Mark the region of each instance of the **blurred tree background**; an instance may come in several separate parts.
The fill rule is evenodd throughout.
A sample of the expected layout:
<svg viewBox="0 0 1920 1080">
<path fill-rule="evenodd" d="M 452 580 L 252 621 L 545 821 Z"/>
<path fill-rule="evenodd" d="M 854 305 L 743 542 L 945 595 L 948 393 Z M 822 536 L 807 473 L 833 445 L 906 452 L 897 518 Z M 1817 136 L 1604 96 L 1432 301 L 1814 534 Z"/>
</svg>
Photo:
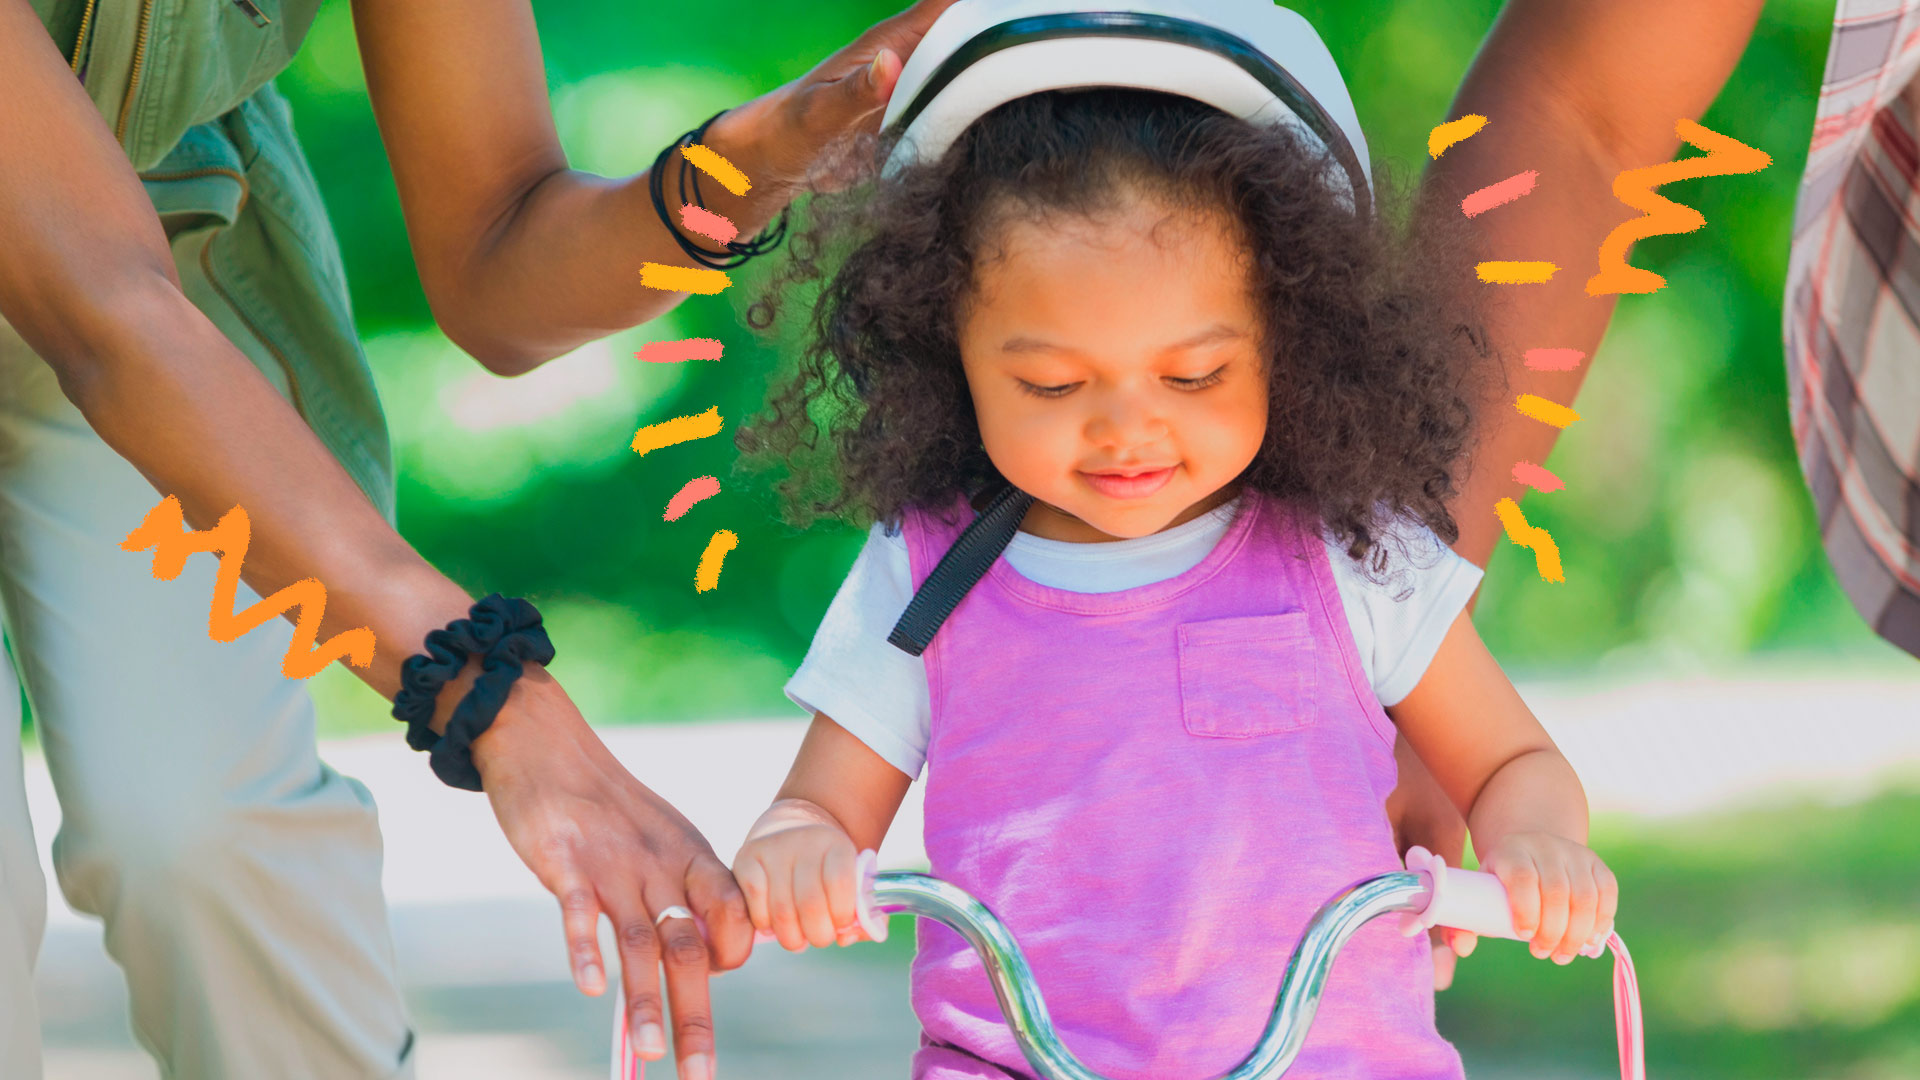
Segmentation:
<svg viewBox="0 0 1920 1080">
<path fill-rule="evenodd" d="M 718 404 L 730 431 L 758 407 L 777 358 L 738 318 L 766 270 L 757 266 L 721 297 L 693 299 L 666 319 L 580 350 L 516 381 L 490 376 L 438 334 L 417 281 L 391 179 L 365 94 L 347 3 L 326 5 L 293 67 L 281 78 L 344 246 L 357 316 L 390 414 L 399 466 L 401 529 L 429 558 L 471 589 L 538 597 L 561 649 L 555 668 L 596 723 L 781 713 L 781 688 L 861 541 L 852 529 L 820 527 L 803 534 L 779 524 L 765 479 L 731 476 L 736 453 L 724 437 L 637 457 L 626 446 L 636 427 Z M 1568 482 L 1564 492 L 1528 500 L 1527 512 L 1560 542 L 1569 573 L 1561 586 L 1540 582 L 1528 554 L 1505 544 L 1490 570 L 1477 619 L 1494 652 L 1518 675 L 1579 669 L 1592 675 L 1729 666 L 1763 649 L 1891 663 L 1896 655 L 1868 632 L 1840 594 L 1820 550 L 1787 421 L 1779 316 L 1791 218 L 1827 45 L 1833 0 L 1774 0 L 1732 80 L 1702 123 L 1774 155 L 1765 173 L 1671 184 L 1665 193 L 1704 212 L 1706 230 L 1639 243 L 1634 262 L 1668 276 L 1663 292 L 1625 297 L 1578 404 L 1587 421 L 1570 428 L 1548 465 Z M 536 4 L 558 130 L 574 166 L 612 176 L 643 170 L 662 144 L 718 110 L 792 79 L 896 7 L 890 0 L 846 0 L 829 6 L 722 0 L 689 8 L 576 0 Z M 1374 157 L 1411 178 L 1426 159 L 1424 145 L 1499 9 L 1498 0 L 1309 0 L 1293 5 L 1318 26 L 1348 78 Z M 381 725 L 384 710 L 349 674 L 335 669 L 318 682 L 328 730 Z M 722 338 L 728 354 L 720 364 L 644 365 L 632 356 L 645 341 L 695 335 Z M 717 591 L 696 594 L 692 570 L 713 528 L 740 534 Z M 661 507 L 688 477 L 719 475 L 725 491 L 675 524 L 661 522 Z"/>
</svg>

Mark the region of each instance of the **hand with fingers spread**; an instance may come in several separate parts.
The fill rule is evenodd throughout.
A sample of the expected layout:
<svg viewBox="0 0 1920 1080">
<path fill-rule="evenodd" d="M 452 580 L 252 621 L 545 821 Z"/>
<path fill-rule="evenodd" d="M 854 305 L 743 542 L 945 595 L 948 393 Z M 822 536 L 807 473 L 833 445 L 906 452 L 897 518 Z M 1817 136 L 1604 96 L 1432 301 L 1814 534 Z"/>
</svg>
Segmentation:
<svg viewBox="0 0 1920 1080">
<path fill-rule="evenodd" d="M 1619 893 L 1614 875 L 1591 849 L 1574 841 L 1542 832 L 1508 834 L 1482 861 L 1482 868 L 1498 876 L 1508 891 L 1514 925 L 1537 959 L 1551 957 L 1556 964 L 1566 964 L 1613 927 Z"/>
<path fill-rule="evenodd" d="M 734 871 L 756 931 L 773 935 L 788 951 L 803 951 L 809 946 L 845 945 L 868 939 L 857 918 L 857 847 L 839 822 L 827 810 L 806 799 L 786 798 L 775 803 L 754 826 L 735 860 Z"/>
<path fill-rule="evenodd" d="M 607 915 L 613 926 L 636 1051 L 644 1059 L 660 1059 L 668 1051 L 660 981 L 663 966 L 681 1080 L 710 1080 L 714 1073 L 714 1037 L 707 982 L 710 972 L 738 967 L 751 952 L 753 934 L 744 900 L 732 877 L 697 830 L 678 812 L 634 778 L 598 739 L 555 682 L 541 670 L 518 682 L 494 726 L 473 743 L 474 760 L 501 826 L 515 850 L 560 902 L 571 969 L 581 992 L 599 996 L 607 987 L 606 965 L 596 937 L 600 916 Z"/>
<path fill-rule="evenodd" d="M 769 201 L 783 203 L 799 185 L 807 181 L 822 152 L 842 136 L 858 132 L 875 133 L 906 60 L 935 21 L 955 0 L 922 0 L 897 15 L 879 23 L 800 78 L 725 113 L 709 130 L 707 141 L 748 173 L 758 194 L 764 187 Z M 746 221 L 759 221 L 758 215 L 744 214 Z"/>
</svg>

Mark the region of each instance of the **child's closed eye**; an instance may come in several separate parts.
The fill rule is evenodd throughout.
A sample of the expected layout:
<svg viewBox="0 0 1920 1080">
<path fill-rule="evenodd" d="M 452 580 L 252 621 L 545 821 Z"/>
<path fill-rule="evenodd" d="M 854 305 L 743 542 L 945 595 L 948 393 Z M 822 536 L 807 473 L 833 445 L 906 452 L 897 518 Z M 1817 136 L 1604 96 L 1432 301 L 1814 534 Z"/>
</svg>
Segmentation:
<svg viewBox="0 0 1920 1080">
<path fill-rule="evenodd" d="M 1162 377 L 1165 382 L 1179 389 L 1191 391 L 1204 388 L 1221 383 L 1226 364 L 1204 375 L 1188 378 L 1169 376 Z M 1080 386 L 1079 382 L 1052 386 L 1040 386 L 1023 379 L 1017 381 L 1021 390 L 1025 393 L 1044 398 L 1056 398 L 1064 396 Z"/>
<path fill-rule="evenodd" d="M 1064 396 L 1081 384 L 1078 383 L 1063 384 L 1058 386 L 1039 386 L 1022 379 L 1017 381 L 1022 392 L 1043 398 L 1056 398 Z"/>
<path fill-rule="evenodd" d="M 1226 364 L 1205 375 L 1193 378 L 1187 378 L 1167 377 L 1166 381 L 1184 390 L 1195 390 L 1221 383 Z"/>
</svg>

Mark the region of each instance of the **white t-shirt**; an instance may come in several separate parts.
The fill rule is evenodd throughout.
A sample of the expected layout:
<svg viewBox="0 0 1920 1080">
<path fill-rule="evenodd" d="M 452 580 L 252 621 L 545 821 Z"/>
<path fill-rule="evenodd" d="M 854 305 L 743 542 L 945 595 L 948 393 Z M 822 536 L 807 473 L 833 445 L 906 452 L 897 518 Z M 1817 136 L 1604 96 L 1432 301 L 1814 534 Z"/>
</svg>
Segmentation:
<svg viewBox="0 0 1920 1080">
<path fill-rule="evenodd" d="M 930 737 L 930 694 L 923 660 L 895 648 L 886 639 L 914 593 L 905 537 L 876 524 L 827 612 L 797 673 L 785 684 L 786 695 L 804 710 L 824 713 L 909 777 L 919 776 Z M 1409 559 L 1396 558 L 1385 585 L 1370 581 L 1344 551 L 1328 544 L 1329 563 L 1366 675 L 1383 705 L 1398 704 L 1420 680 L 1444 636 L 1477 587 L 1483 571 L 1445 546 L 1430 530 L 1411 522 L 1401 536 Z M 1044 586 L 1085 593 L 1115 592 L 1174 577 L 1201 563 L 1226 532 L 1241 501 L 1236 499 L 1183 525 L 1141 538 L 1099 543 L 1062 542 L 1018 532 L 1002 555 L 1015 571 Z"/>
</svg>

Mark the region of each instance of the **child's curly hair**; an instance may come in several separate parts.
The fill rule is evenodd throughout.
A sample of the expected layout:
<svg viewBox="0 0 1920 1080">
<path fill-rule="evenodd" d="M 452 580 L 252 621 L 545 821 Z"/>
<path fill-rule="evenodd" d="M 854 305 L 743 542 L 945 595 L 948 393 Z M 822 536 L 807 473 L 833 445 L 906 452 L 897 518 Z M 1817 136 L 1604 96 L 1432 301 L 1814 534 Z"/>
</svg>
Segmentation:
<svg viewBox="0 0 1920 1080">
<path fill-rule="evenodd" d="M 1035 94 L 1004 104 L 970 126 L 942 157 L 881 177 L 889 142 L 870 139 L 846 158 L 863 179 L 844 192 L 814 195 L 785 267 L 749 311 L 749 322 L 763 331 L 777 322 L 783 293 L 798 285 L 818 286 L 797 370 L 736 441 L 754 465 L 784 461 L 792 474 L 778 485 L 795 525 L 823 517 L 894 523 L 908 504 L 936 505 L 1000 479 L 981 442 L 957 337 L 973 290 L 975 261 L 1007 222 L 1055 214 L 1093 215 L 1143 195 L 1181 210 L 1229 214 L 1251 249 L 1251 286 L 1267 321 L 1264 351 L 1270 375 L 1270 415 L 1263 445 L 1241 483 L 1318 514 L 1330 536 L 1377 574 L 1385 569 L 1391 518 L 1414 518 L 1451 544 L 1459 533 L 1447 507 L 1485 375 L 1497 370 L 1470 310 L 1461 230 L 1435 230 L 1436 219 L 1400 237 L 1376 215 L 1358 218 L 1328 182 L 1333 159 L 1283 127 L 1255 126 L 1188 98 L 1139 90 L 1091 89 Z"/>
</svg>

